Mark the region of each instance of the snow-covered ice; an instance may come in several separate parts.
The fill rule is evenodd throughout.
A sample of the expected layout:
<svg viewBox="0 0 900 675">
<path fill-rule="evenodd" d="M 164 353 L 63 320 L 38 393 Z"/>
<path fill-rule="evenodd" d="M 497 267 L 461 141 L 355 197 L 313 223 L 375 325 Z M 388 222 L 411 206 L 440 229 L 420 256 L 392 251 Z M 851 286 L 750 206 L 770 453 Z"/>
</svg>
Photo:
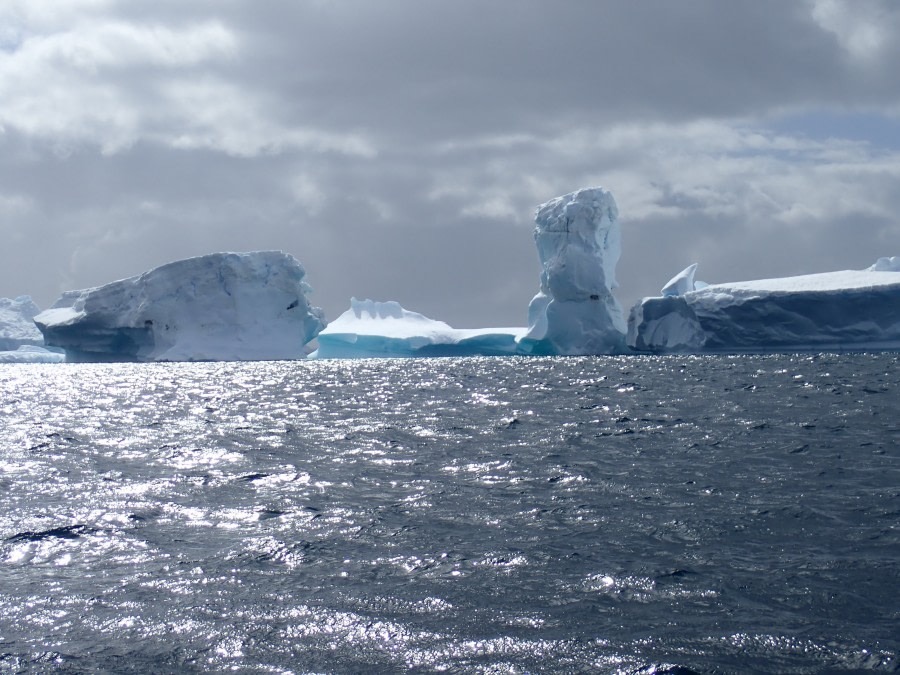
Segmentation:
<svg viewBox="0 0 900 675">
<path fill-rule="evenodd" d="M 395 301 L 381 302 L 351 298 L 351 307 L 326 327 L 317 337 L 319 347 L 309 358 L 343 358 L 492 355 L 515 354 L 516 342 L 527 329 L 521 328 L 454 329 L 445 322 L 431 319 L 419 313 L 407 310 Z"/>
<path fill-rule="evenodd" d="M 37 315 L 34 320 L 48 345 L 63 348 L 69 361 L 123 361 L 268 360 L 305 358 L 304 346 L 325 326 L 321 309 L 309 306 L 304 267 L 292 256 L 277 250 L 245 253 L 217 253 L 172 262 L 136 276 L 95 288 L 65 292 L 51 308 Z"/>
<path fill-rule="evenodd" d="M 696 290 L 695 274 L 698 267 L 698 263 L 694 263 L 689 266 L 670 280 L 660 291 L 661 297 L 667 297 L 678 296 L 691 291 Z"/>
<path fill-rule="evenodd" d="M 21 346 L 42 346 L 44 343 L 42 335 L 35 325 L 33 319 L 40 311 L 39 307 L 35 304 L 30 296 L 24 295 L 14 299 L 0 298 L 0 351 L 15 351 Z"/>
<path fill-rule="evenodd" d="M 632 308 L 629 318 L 628 343 L 634 350 L 654 352 L 722 352 L 842 349 L 895 349 L 900 347 L 900 258 L 883 258 L 866 270 L 855 270 L 710 285 L 676 295 L 644 299 Z"/>
<path fill-rule="evenodd" d="M 0 351 L 0 363 L 60 363 L 65 361 L 65 354 L 60 351 L 54 351 L 36 346 L 25 345 L 19 347 L 15 350 L 10 350 Z"/>
<path fill-rule="evenodd" d="M 611 193 L 601 188 L 586 188 L 554 199 L 539 207 L 535 217 L 536 227 L 534 235 L 542 268 L 540 290 L 531 301 L 528 311 L 528 331 L 518 344 L 520 353 L 547 355 L 606 354 L 624 351 L 626 325 L 621 307 L 611 291 L 616 287 L 615 268 L 621 253 L 621 233 L 616 205 Z"/>
<path fill-rule="evenodd" d="M 14 299 L 0 298 L 0 363 L 52 363 L 64 361 L 64 356 L 62 352 L 45 349 L 43 337 L 34 322 L 34 317 L 41 312 L 30 296 L 24 295 Z"/>
</svg>

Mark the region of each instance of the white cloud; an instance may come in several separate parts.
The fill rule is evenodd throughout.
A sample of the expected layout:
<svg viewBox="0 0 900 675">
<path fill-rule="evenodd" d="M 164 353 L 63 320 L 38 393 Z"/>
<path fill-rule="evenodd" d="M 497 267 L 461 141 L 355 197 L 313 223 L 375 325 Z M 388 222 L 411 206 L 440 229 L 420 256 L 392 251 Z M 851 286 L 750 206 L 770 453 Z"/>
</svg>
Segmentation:
<svg viewBox="0 0 900 675">
<path fill-rule="evenodd" d="M 38 138 L 47 138 L 59 144 L 88 142 L 97 145 L 106 153 L 115 152 L 134 143 L 144 135 L 149 112 L 157 101 L 152 97 L 153 75 L 141 69 L 160 67 L 170 68 L 194 65 L 202 61 L 232 55 L 235 41 L 222 26 L 213 22 L 181 30 L 103 22 L 83 29 L 29 37 L 14 51 L 0 54 L 0 99 L 5 103 L 0 109 L 0 124 Z"/>
<path fill-rule="evenodd" d="M 74 30 L 31 36 L 21 43 L 15 51 L 8 56 L 9 66 L 27 69 L 43 69 L 56 68 L 73 75 L 80 71 L 90 75 L 100 75 L 102 70 L 112 71 L 138 66 L 156 66 L 170 68 L 196 65 L 208 60 L 234 56 L 237 46 L 236 36 L 219 22 L 210 21 L 184 29 L 174 29 L 161 25 L 140 26 L 120 21 L 103 21 Z"/>
<path fill-rule="evenodd" d="M 277 100 L 269 100 L 264 90 L 214 74 L 216 68 L 231 65 L 240 55 L 240 39 L 220 21 L 212 20 L 177 29 L 158 24 L 135 24 L 122 21 L 101 20 L 76 22 L 76 28 L 29 35 L 15 50 L 0 53 L 0 123 L 34 137 L 49 139 L 61 148 L 84 142 L 98 147 L 106 154 L 117 153 L 144 139 L 179 149 L 205 149 L 246 157 L 294 149 L 316 152 L 333 152 L 372 158 L 376 153 L 372 143 L 358 133 L 338 133 L 280 119 Z M 50 18 L 38 10 L 27 15 L 44 29 Z M 104 7 L 100 2 L 87 4 L 94 10 Z"/>
<path fill-rule="evenodd" d="M 32 199 L 25 195 L 7 194 L 0 193 L 0 217 L 9 218 L 25 215 L 34 208 L 34 203 Z"/>
<path fill-rule="evenodd" d="M 548 187 L 561 183 L 573 189 L 592 179 L 615 191 L 623 220 L 676 219 L 702 216 L 727 222 L 740 217 L 751 227 L 769 223 L 786 225 L 797 221 L 799 214 L 825 219 L 857 213 L 886 215 L 881 184 L 874 176 L 900 181 L 900 153 L 887 154 L 865 143 L 838 139 L 815 140 L 767 131 L 744 120 L 726 121 L 702 120 L 678 124 L 632 122 L 611 127 L 574 129 L 536 142 L 530 151 L 527 174 L 519 170 L 517 160 L 462 167 L 440 173 L 439 185 L 428 195 L 434 200 L 451 198 L 461 205 L 461 214 L 511 219 L 522 213 L 521 203 L 555 193 Z"/>
<path fill-rule="evenodd" d="M 292 178 L 289 188 L 295 199 L 305 210 L 309 215 L 314 216 L 320 213 L 327 203 L 327 197 L 324 191 L 315 179 L 315 178 L 307 173 L 299 173 Z"/>
<path fill-rule="evenodd" d="M 290 149 L 318 152 L 331 152 L 372 159 L 377 153 L 371 142 L 356 133 L 341 134 L 295 125 L 288 126 L 279 122 L 270 112 L 275 106 L 274 102 L 267 103 L 262 95 L 246 91 L 236 84 L 211 77 L 198 78 L 178 78 L 164 83 L 160 89 L 161 104 L 154 110 L 157 118 L 153 120 L 154 132 L 147 135 L 177 149 L 204 149 L 220 151 L 239 156 L 251 157 L 260 154 L 275 153 Z"/>
<path fill-rule="evenodd" d="M 897 30 L 900 26 L 900 17 L 895 7 L 891 8 L 880 0 L 812 0 L 811 16 L 824 29 L 836 36 L 842 48 L 855 60 L 866 62 L 878 58 L 883 49 L 893 40 L 897 39 Z"/>
</svg>

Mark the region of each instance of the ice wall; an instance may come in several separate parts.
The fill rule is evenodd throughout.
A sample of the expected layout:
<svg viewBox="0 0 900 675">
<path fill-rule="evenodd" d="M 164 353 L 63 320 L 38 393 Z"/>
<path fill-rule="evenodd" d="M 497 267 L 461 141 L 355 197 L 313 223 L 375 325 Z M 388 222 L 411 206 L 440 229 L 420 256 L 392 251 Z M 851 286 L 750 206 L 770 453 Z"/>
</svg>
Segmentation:
<svg viewBox="0 0 900 675">
<path fill-rule="evenodd" d="M 528 307 L 528 331 L 518 344 L 520 353 L 551 355 L 605 354 L 622 352 L 625 348 L 626 325 L 621 307 L 611 292 L 616 288 L 615 269 L 621 250 L 621 235 L 616 204 L 611 194 L 601 188 L 587 188 L 551 200 L 536 209 L 534 236 L 542 268 L 540 289 Z"/>
</svg>

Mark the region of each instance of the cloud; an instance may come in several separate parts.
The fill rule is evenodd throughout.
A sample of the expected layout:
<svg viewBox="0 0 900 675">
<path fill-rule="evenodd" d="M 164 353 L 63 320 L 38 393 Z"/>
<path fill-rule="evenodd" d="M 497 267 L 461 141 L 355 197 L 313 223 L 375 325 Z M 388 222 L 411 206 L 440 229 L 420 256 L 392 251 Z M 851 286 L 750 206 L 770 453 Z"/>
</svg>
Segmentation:
<svg viewBox="0 0 900 675">
<path fill-rule="evenodd" d="M 215 18 L 177 29 L 161 24 L 135 24 L 116 19 L 99 19 L 95 22 L 76 22 L 75 27 L 42 34 L 31 34 L 13 49 L 0 54 L 0 96 L 6 103 L 0 111 L 0 124 L 20 130 L 32 137 L 52 139 L 61 149 L 80 142 L 98 146 L 105 155 L 121 151 L 140 141 L 150 140 L 179 149 L 209 149 L 246 156 L 296 149 L 371 157 L 376 153 L 370 142 L 359 134 L 331 132 L 300 124 L 286 124 L 271 112 L 278 109 L 278 100 L 250 83 L 232 80 L 218 73 L 243 56 L 238 36 Z"/>
<path fill-rule="evenodd" d="M 519 1 L 515 4 L 427 0 L 304 0 L 250 4 L 226 1 L 2 0 L 0 9 L 0 212 L 0 296 L 31 292 L 45 305 L 66 287 L 96 285 L 176 258 L 218 250 L 285 249 L 304 261 L 319 301 L 334 318 L 354 295 L 399 300 L 414 309 L 461 326 L 521 323 L 538 281 L 531 218 L 538 203 L 585 185 L 602 184 L 615 194 L 622 218 L 624 251 L 618 274 L 624 303 L 654 291 L 687 263 L 701 261 L 700 276 L 710 281 L 866 266 L 895 245 L 900 171 L 900 96 L 894 71 L 900 56 L 900 6 L 889 0 L 757 0 L 618 3 Z"/>
<path fill-rule="evenodd" d="M 812 0 L 812 17 L 818 25 L 836 37 L 841 47 L 851 59 L 865 63 L 882 58 L 892 42 L 896 48 L 896 32 L 900 26 L 900 13 L 893 7 L 883 2 L 866 1 L 855 3 L 850 3 L 840 0 Z"/>
</svg>

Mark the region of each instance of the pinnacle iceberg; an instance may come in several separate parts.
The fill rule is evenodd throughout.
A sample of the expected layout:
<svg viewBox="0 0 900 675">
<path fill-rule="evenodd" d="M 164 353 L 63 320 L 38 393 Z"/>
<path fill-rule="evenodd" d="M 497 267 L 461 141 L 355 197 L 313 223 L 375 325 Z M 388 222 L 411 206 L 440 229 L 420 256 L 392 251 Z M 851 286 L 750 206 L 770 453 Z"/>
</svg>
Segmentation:
<svg viewBox="0 0 900 675">
<path fill-rule="evenodd" d="M 540 289 L 531 301 L 528 311 L 528 331 L 518 344 L 520 353 L 547 355 L 583 355 L 618 353 L 625 350 L 626 325 L 622 309 L 612 292 L 616 288 L 615 269 L 621 253 L 621 233 L 616 205 L 611 193 L 601 188 L 586 188 L 551 200 L 536 209 L 534 236 L 542 268 Z"/>
</svg>

